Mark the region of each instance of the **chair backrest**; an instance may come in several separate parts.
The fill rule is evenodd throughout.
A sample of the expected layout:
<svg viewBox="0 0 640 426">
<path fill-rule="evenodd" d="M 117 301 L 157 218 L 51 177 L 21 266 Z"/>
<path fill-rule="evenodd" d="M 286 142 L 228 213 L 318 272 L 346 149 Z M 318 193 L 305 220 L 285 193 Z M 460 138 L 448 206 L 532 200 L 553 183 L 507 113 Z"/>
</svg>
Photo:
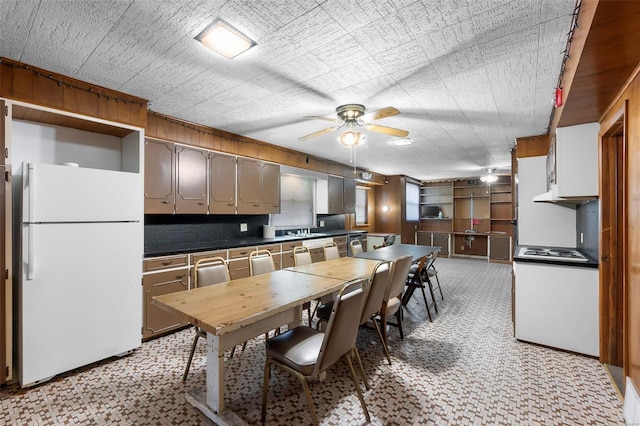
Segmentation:
<svg viewBox="0 0 640 426">
<path fill-rule="evenodd" d="M 360 240 L 356 239 L 350 241 L 351 253 L 351 255 L 354 255 L 359 254 L 363 252 L 363 248 Z"/>
<path fill-rule="evenodd" d="M 439 247 L 438 249 L 431 253 L 432 257 L 426 266 L 427 269 L 430 269 L 429 268 L 435 271 L 435 268 L 434 263 L 437 258 L 440 251 Z"/>
<path fill-rule="evenodd" d="M 393 245 L 395 241 L 396 236 L 394 235 L 388 235 L 384 240 L 384 246 L 386 246 Z"/>
<path fill-rule="evenodd" d="M 433 251 L 427 255 L 422 257 L 419 262 L 416 268 L 414 273 L 409 277 L 411 284 L 416 284 L 421 283 L 421 274 L 426 273 L 426 268 L 430 262 L 433 256 Z"/>
<path fill-rule="evenodd" d="M 364 304 L 360 320 L 360 324 L 365 324 L 371 317 L 379 312 L 386 292 L 388 288 L 391 277 L 391 264 L 390 260 L 385 262 L 380 262 L 375 266 L 370 278 L 369 287 Z"/>
<path fill-rule="evenodd" d="M 309 249 L 305 246 L 296 246 L 293 251 L 294 263 L 295 266 L 310 264 L 312 263 L 311 255 Z"/>
<path fill-rule="evenodd" d="M 211 257 L 209 258 L 204 258 L 197 261 L 194 268 L 194 288 L 207 286 L 227 282 L 231 280 L 226 262 L 222 257 Z"/>
<path fill-rule="evenodd" d="M 334 301 L 331 314 L 325 332 L 320 353 L 314 369 L 313 377 L 333 364 L 345 354 L 355 347 L 359 324 L 361 310 L 364 297 L 363 281 L 358 282 L 345 285 Z"/>
<path fill-rule="evenodd" d="M 405 255 L 394 260 L 392 269 L 393 269 L 391 280 L 388 291 L 385 295 L 384 301 L 387 301 L 395 297 L 401 297 L 413 259 L 411 255 Z"/>
<path fill-rule="evenodd" d="M 336 243 L 334 242 L 326 242 L 323 247 L 325 260 L 329 260 L 336 259 L 340 258 L 339 251 Z"/>
<path fill-rule="evenodd" d="M 267 250 L 258 250 L 251 253 L 249 257 L 250 274 L 253 276 L 275 271 L 275 265 L 272 256 L 271 252 Z"/>
</svg>

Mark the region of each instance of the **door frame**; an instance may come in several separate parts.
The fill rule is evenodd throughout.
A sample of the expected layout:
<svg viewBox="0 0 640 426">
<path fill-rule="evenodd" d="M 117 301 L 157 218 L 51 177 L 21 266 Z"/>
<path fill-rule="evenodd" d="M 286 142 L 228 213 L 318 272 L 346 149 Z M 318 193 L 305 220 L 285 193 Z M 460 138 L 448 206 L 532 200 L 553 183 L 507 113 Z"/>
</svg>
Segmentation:
<svg viewBox="0 0 640 426">
<path fill-rule="evenodd" d="M 599 141 L 600 203 L 600 266 L 599 271 L 600 293 L 600 362 L 623 367 L 625 376 L 628 375 L 628 355 L 625 340 L 627 334 L 627 307 L 626 301 L 628 240 L 627 235 L 628 224 L 627 205 L 628 167 L 628 131 L 627 127 L 628 101 L 625 101 L 622 107 L 611 116 L 616 117 L 607 128 L 601 128 Z"/>
</svg>

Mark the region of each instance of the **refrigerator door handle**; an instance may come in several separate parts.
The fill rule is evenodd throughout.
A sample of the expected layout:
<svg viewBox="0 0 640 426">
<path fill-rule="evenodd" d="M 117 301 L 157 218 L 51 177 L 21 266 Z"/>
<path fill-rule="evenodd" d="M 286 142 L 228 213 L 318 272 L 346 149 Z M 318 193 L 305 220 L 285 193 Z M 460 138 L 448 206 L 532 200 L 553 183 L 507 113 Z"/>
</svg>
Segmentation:
<svg viewBox="0 0 640 426">
<path fill-rule="evenodd" d="M 35 169 L 34 164 L 30 163 L 27 165 L 28 169 L 28 177 L 27 181 L 28 189 L 28 213 L 29 217 L 28 222 L 34 221 L 35 213 L 35 193 L 36 187 L 35 180 Z"/>
<path fill-rule="evenodd" d="M 27 280 L 31 280 L 35 279 L 35 261 L 34 256 L 35 250 L 34 246 L 35 236 L 35 225 L 30 223 L 27 228 L 28 236 L 27 259 Z"/>
</svg>

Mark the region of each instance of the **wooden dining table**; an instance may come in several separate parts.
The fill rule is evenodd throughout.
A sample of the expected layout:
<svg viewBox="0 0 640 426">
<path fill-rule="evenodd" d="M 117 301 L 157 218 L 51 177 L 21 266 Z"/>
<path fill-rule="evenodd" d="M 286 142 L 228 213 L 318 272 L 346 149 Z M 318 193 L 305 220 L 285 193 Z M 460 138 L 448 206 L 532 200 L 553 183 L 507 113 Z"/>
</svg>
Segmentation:
<svg viewBox="0 0 640 426">
<path fill-rule="evenodd" d="M 354 255 L 355 258 L 382 261 L 392 261 L 404 255 L 411 255 L 414 263 L 423 257 L 429 255 L 431 252 L 442 249 L 438 246 L 429 246 L 409 244 L 394 244 L 392 245 Z"/>
<path fill-rule="evenodd" d="M 153 304 L 184 319 L 207 332 L 206 391 L 188 391 L 186 399 L 219 425 L 244 423 L 235 413 L 225 408 L 224 377 L 224 351 L 285 324 L 291 327 L 300 326 L 302 317 L 302 305 L 307 302 L 337 291 L 351 279 L 311 273 L 303 273 L 290 270 L 279 270 L 274 272 L 235 280 L 224 283 L 153 297 Z M 363 269 L 354 275 L 365 274 Z M 369 261 L 369 265 L 378 263 Z M 313 265 L 321 265 L 326 262 L 322 262 Z"/>
<path fill-rule="evenodd" d="M 374 268 L 380 262 L 377 260 L 365 259 L 361 259 L 353 257 L 341 257 L 341 258 L 292 267 L 286 268 L 286 270 L 307 274 L 339 279 L 350 281 L 360 279 L 368 279 Z"/>
</svg>

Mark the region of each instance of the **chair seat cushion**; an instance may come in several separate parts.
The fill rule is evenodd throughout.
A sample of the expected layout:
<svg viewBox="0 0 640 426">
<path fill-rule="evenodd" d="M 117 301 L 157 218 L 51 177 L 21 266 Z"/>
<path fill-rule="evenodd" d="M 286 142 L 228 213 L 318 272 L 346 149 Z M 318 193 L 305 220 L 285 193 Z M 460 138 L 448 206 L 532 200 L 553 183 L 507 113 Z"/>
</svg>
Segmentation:
<svg viewBox="0 0 640 426">
<path fill-rule="evenodd" d="M 437 276 L 437 270 L 433 269 L 427 269 L 427 274 L 430 278 L 431 277 Z"/>
<path fill-rule="evenodd" d="M 387 303 L 387 311 L 386 309 L 387 314 L 393 314 L 398 311 L 398 310 L 401 306 L 401 299 L 397 297 L 396 297 L 389 299 Z"/>
<path fill-rule="evenodd" d="M 310 376 L 313 372 L 314 367 L 319 355 L 324 336 L 324 333 L 309 327 L 303 326 L 299 326 L 266 341 L 266 354 L 281 363 L 297 371 L 306 376 Z"/>
<path fill-rule="evenodd" d="M 416 271 L 418 267 L 418 265 L 416 264 L 412 264 L 409 271 L 410 274 L 414 274 Z"/>
</svg>

